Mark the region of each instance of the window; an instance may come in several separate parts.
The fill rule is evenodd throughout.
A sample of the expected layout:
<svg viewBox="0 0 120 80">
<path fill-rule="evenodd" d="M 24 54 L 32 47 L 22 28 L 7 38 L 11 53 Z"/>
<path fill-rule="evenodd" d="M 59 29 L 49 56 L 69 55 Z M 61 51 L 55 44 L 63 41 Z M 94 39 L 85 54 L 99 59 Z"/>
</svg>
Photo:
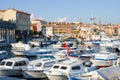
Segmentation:
<svg viewBox="0 0 120 80">
<path fill-rule="evenodd" d="M 14 66 L 19 66 L 18 62 L 16 62 Z"/>
<path fill-rule="evenodd" d="M 0 63 L 0 65 L 5 65 L 5 61 L 4 61 Z"/>
<path fill-rule="evenodd" d="M 37 67 L 41 67 L 42 63 L 36 63 L 35 66 Z"/>
<path fill-rule="evenodd" d="M 12 66 L 13 63 L 12 62 L 8 62 L 7 61 L 6 66 Z"/>
<path fill-rule="evenodd" d="M 74 66 L 73 68 L 72 66 L 72 70 L 80 70 L 80 66 Z"/>
<path fill-rule="evenodd" d="M 27 65 L 25 61 L 19 61 L 21 62 L 16 62 L 14 66 L 23 66 Z"/>
<path fill-rule="evenodd" d="M 20 63 L 22 67 L 23 66 L 27 65 L 25 61 L 21 61 Z"/>
<path fill-rule="evenodd" d="M 64 66 L 61 67 L 62 70 L 66 70 L 68 68 Z"/>
<path fill-rule="evenodd" d="M 54 60 L 53 62 L 49 62 L 44 64 L 44 67 L 51 67 L 55 64 Z"/>
<path fill-rule="evenodd" d="M 57 69 L 60 67 L 56 65 L 52 68 Z"/>
</svg>

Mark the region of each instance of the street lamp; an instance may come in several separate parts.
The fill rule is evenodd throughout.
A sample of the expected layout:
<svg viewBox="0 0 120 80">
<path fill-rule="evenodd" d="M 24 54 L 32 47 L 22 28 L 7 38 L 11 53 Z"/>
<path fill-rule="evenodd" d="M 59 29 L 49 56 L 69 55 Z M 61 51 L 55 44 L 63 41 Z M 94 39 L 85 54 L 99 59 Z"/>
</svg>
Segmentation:
<svg viewBox="0 0 120 80">
<path fill-rule="evenodd" d="M 90 40 L 92 40 L 92 35 L 94 31 L 93 25 L 93 21 L 96 19 L 93 17 L 90 18 L 91 22 L 91 24 L 90 33 L 91 31 L 90 36 Z"/>
<path fill-rule="evenodd" d="M 94 29 L 93 26 L 93 21 L 96 19 L 93 17 L 90 18 L 91 22 L 91 29 L 92 33 Z"/>
</svg>

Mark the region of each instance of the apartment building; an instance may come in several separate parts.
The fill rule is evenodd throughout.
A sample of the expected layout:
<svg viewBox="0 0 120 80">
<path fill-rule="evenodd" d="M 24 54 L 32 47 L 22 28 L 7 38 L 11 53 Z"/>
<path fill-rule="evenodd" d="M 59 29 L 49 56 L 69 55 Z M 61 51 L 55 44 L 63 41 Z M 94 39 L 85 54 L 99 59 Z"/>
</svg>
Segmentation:
<svg viewBox="0 0 120 80">
<path fill-rule="evenodd" d="M 54 33 L 59 35 L 60 34 L 71 34 L 71 24 L 67 23 L 53 23 L 54 25 Z"/>
<path fill-rule="evenodd" d="M 4 20 L 4 21 L 8 21 L 16 24 L 17 28 L 17 30 L 20 30 L 22 32 L 25 30 L 29 31 L 28 32 L 29 35 L 30 25 L 30 17 L 31 13 L 30 15 L 29 13 L 18 10 L 10 8 L 6 10 L 0 10 L 0 18 Z"/>
<path fill-rule="evenodd" d="M 43 20 L 39 19 L 34 19 L 36 20 L 33 20 L 30 26 L 30 30 L 39 32 L 40 31 L 41 31 L 42 26 L 46 24 L 47 24 L 47 22 Z"/>
</svg>

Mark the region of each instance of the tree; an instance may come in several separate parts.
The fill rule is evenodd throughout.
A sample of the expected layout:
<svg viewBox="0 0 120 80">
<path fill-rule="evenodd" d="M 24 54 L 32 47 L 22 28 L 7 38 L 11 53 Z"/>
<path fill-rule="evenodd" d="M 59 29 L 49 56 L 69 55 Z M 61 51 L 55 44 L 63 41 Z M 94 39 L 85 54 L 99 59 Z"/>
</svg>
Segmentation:
<svg viewBox="0 0 120 80">
<path fill-rule="evenodd" d="M 33 35 L 34 33 L 34 31 L 32 30 L 30 30 L 30 35 Z"/>
<path fill-rule="evenodd" d="M 42 35 L 42 32 L 40 31 L 37 33 L 40 35 Z"/>
</svg>

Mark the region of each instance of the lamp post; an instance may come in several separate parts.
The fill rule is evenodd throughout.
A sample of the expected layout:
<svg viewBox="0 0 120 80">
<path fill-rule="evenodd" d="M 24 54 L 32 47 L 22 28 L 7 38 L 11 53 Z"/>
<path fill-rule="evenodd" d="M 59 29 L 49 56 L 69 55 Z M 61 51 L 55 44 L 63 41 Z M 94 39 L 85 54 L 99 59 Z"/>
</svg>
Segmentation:
<svg viewBox="0 0 120 80">
<path fill-rule="evenodd" d="M 91 22 L 91 31 L 93 34 L 94 30 L 93 32 L 94 28 L 93 25 L 95 18 L 93 17 L 90 18 Z"/>
<path fill-rule="evenodd" d="M 92 35 L 94 31 L 93 22 L 95 19 L 96 18 L 92 17 L 90 18 L 91 24 L 90 35 L 90 40 L 92 40 Z"/>
</svg>

